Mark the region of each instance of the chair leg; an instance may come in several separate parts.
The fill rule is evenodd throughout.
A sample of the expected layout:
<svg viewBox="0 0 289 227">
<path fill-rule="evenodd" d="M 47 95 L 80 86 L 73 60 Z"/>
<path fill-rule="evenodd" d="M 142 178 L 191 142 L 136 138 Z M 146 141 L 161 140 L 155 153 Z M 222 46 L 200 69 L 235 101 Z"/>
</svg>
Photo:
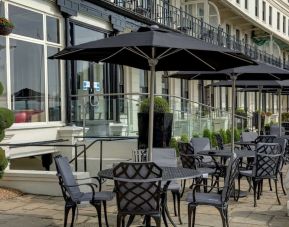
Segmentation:
<svg viewBox="0 0 289 227">
<path fill-rule="evenodd" d="M 275 185 L 275 189 L 277 200 L 279 205 L 281 205 L 281 203 L 278 195 L 277 184 L 277 179 L 274 179 Z"/>
<path fill-rule="evenodd" d="M 182 224 L 181 216 L 180 207 L 180 200 L 181 196 L 179 191 L 177 192 L 176 193 L 177 202 L 178 210 L 178 215 L 179 223 Z"/>
<path fill-rule="evenodd" d="M 228 213 L 228 209 L 224 209 L 223 211 L 225 215 L 226 223 L 226 227 L 229 227 L 229 222 Z"/>
<path fill-rule="evenodd" d="M 171 191 L 173 200 L 174 210 L 174 215 L 177 216 L 176 203 L 176 192 L 175 191 Z"/>
<path fill-rule="evenodd" d="M 103 201 L 104 212 L 105 222 L 107 227 L 109 227 L 107 215 L 107 210 L 106 201 Z"/>
<path fill-rule="evenodd" d="M 129 219 L 126 226 L 128 227 L 129 226 L 132 224 L 135 217 L 135 215 L 131 215 L 130 214 Z M 143 224 L 146 222 L 145 218 Z M 124 222 L 123 225 L 124 227 Z"/>
<path fill-rule="evenodd" d="M 191 204 L 190 204 L 188 206 L 188 227 L 194 227 L 195 225 L 196 208 L 196 206 Z"/>
<path fill-rule="evenodd" d="M 73 227 L 74 223 L 75 217 L 76 206 L 73 206 L 72 209 L 72 216 L 71 223 L 71 227 Z"/>
<path fill-rule="evenodd" d="M 185 190 L 186 183 L 186 180 L 185 179 L 182 183 L 182 189 L 181 196 L 182 198 Z"/>
<path fill-rule="evenodd" d="M 69 212 L 72 207 L 70 206 L 65 205 L 64 218 L 64 227 L 68 226 L 67 225 L 67 221 Z"/>
<path fill-rule="evenodd" d="M 253 185 L 254 199 L 254 207 L 258 206 L 257 205 L 256 200 L 257 186 L 257 182 L 254 178 L 253 180 Z"/>
<path fill-rule="evenodd" d="M 117 217 L 117 227 L 122 227 L 122 219 L 123 219 L 122 215 L 118 214 Z"/>
<path fill-rule="evenodd" d="M 279 172 L 281 185 L 283 192 L 284 195 L 287 195 L 286 191 L 284 187 L 283 178 L 283 173 L 281 172 Z"/>
<path fill-rule="evenodd" d="M 272 191 L 271 179 L 269 179 L 268 178 L 269 186 L 270 191 Z"/>
<path fill-rule="evenodd" d="M 156 227 L 161 227 L 161 217 L 159 216 L 152 216 L 156 224 Z"/>
<path fill-rule="evenodd" d="M 93 203 L 92 205 L 94 206 L 97 212 L 98 217 L 99 227 L 102 227 L 101 216 L 101 203 Z"/>
<path fill-rule="evenodd" d="M 257 200 L 261 199 L 260 198 L 262 187 L 262 180 L 258 182 L 257 185 Z"/>
<path fill-rule="evenodd" d="M 218 209 L 221 216 L 222 220 L 223 227 L 226 227 L 227 219 L 226 221 L 226 216 L 223 208 L 216 208 Z"/>
</svg>

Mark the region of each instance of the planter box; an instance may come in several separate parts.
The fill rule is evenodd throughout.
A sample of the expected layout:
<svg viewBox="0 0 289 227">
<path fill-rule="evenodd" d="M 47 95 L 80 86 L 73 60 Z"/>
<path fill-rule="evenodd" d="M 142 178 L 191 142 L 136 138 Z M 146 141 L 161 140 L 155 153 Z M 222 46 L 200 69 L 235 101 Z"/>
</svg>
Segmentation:
<svg viewBox="0 0 289 227">
<path fill-rule="evenodd" d="M 154 117 L 153 138 L 153 147 L 169 147 L 169 143 L 171 139 L 172 130 L 173 114 L 171 113 L 154 113 Z M 149 114 L 147 113 L 138 113 L 138 128 L 139 134 L 138 147 L 140 148 L 144 148 L 148 147 L 148 134 L 149 118 Z"/>
</svg>

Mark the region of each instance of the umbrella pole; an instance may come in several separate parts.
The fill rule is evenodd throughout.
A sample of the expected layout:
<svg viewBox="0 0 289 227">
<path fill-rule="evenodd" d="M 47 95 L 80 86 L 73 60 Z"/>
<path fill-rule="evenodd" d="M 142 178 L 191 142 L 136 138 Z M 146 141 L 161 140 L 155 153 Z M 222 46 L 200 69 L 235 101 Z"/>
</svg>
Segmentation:
<svg viewBox="0 0 289 227">
<path fill-rule="evenodd" d="M 234 152 L 235 143 L 234 145 L 234 139 L 235 131 L 234 133 L 235 127 L 235 108 L 236 102 L 235 98 L 236 94 L 236 83 L 237 75 L 231 75 L 232 85 L 232 109 L 231 114 L 232 114 L 231 118 L 232 122 L 231 129 L 232 130 L 231 135 L 232 135 L 231 138 L 231 148 L 233 154 Z"/>
<path fill-rule="evenodd" d="M 279 100 L 278 104 L 279 116 L 279 136 L 281 137 L 282 130 L 281 129 L 281 89 L 278 89 L 278 102 Z"/>
<path fill-rule="evenodd" d="M 152 161 L 152 157 L 153 141 L 153 131 L 154 113 L 154 96 L 155 78 L 156 73 L 155 71 L 155 67 L 157 63 L 157 60 L 155 59 L 150 59 L 149 62 L 151 72 L 150 81 L 150 100 L 149 119 L 149 123 L 148 142 L 148 156 L 149 160 L 147 161 Z M 154 56 L 155 49 L 153 47 L 152 52 L 152 56 Z"/>
<path fill-rule="evenodd" d="M 260 137 L 261 133 L 261 92 L 262 86 L 259 86 L 259 92 L 258 94 L 259 98 L 258 96 L 259 100 L 258 107 L 259 111 L 258 116 L 258 133 Z"/>
</svg>

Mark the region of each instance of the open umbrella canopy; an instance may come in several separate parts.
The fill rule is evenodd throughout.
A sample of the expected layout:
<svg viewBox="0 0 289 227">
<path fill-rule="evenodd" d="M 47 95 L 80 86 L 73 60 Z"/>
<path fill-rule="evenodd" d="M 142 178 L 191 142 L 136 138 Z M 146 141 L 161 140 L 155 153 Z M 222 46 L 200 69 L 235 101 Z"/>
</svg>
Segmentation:
<svg viewBox="0 0 289 227">
<path fill-rule="evenodd" d="M 247 65 L 252 65 L 256 64 L 253 60 L 249 59 L 241 53 L 210 44 L 204 42 L 180 33 L 172 32 L 154 27 L 141 28 L 137 31 L 86 43 L 71 47 L 66 48 L 50 58 L 54 59 L 81 60 L 100 62 L 104 62 L 125 65 L 137 68 L 151 71 L 150 88 L 150 99 L 149 122 L 148 142 L 149 158 L 152 159 L 153 129 L 154 103 L 155 71 L 189 70 L 212 71 Z"/>
<path fill-rule="evenodd" d="M 38 92 L 32 89 L 28 88 L 24 88 L 14 93 L 13 96 L 14 96 L 16 101 L 21 100 L 26 100 L 37 99 L 41 99 L 43 96 L 44 98 L 44 94 L 40 92 Z"/>
<path fill-rule="evenodd" d="M 207 71 L 209 72 L 191 71 L 183 71 L 175 73 L 169 76 L 172 78 L 176 78 L 192 80 L 231 80 L 232 92 L 232 97 L 235 97 L 236 80 L 258 80 L 256 84 L 262 86 L 263 80 L 284 80 L 289 79 L 289 71 L 266 64 L 262 63 L 258 63 L 258 65 L 250 65 L 227 69 L 215 72 Z M 232 109 L 231 113 L 232 123 L 232 137 L 231 144 L 232 150 L 234 153 L 234 133 L 235 125 L 234 127 L 235 106 L 236 108 L 235 102 L 235 98 L 232 98 Z M 249 82 L 247 81 L 245 83 L 249 84 Z"/>
<path fill-rule="evenodd" d="M 268 88 L 269 90 L 275 88 L 285 88 L 289 89 L 289 80 L 278 81 L 276 80 L 258 80 L 260 81 L 254 80 L 250 80 L 248 81 L 242 80 L 238 81 L 237 80 L 235 86 L 238 88 L 253 88 L 258 92 L 260 87 L 264 88 Z M 228 81 L 221 81 L 213 83 L 207 86 L 220 87 L 232 87 L 232 83 L 234 83 L 230 80 Z"/>
<path fill-rule="evenodd" d="M 263 63 L 258 63 L 258 65 L 251 65 L 233 68 L 223 70 L 215 72 L 210 71 L 206 72 L 196 71 L 181 71 L 170 75 L 170 77 L 175 78 L 185 79 L 192 80 L 230 80 L 232 75 L 237 76 L 237 80 L 259 80 L 260 83 L 263 80 L 284 80 L 289 79 L 289 71 L 287 70 Z"/>
<path fill-rule="evenodd" d="M 214 71 L 234 67 L 252 64 L 255 64 L 255 62 L 238 52 L 214 45 L 205 42 L 180 33 L 173 32 L 162 29 L 151 27 L 147 27 L 138 29 L 138 32 L 133 32 L 90 42 L 66 48 L 58 53 L 49 58 L 72 60 L 82 60 L 100 62 L 106 62 L 134 67 L 139 69 L 150 70 L 150 64 L 147 59 L 156 59 L 158 62 L 155 68 L 156 71 L 196 70 L 205 71 L 203 70 Z M 152 47 L 156 48 L 153 53 Z"/>
</svg>

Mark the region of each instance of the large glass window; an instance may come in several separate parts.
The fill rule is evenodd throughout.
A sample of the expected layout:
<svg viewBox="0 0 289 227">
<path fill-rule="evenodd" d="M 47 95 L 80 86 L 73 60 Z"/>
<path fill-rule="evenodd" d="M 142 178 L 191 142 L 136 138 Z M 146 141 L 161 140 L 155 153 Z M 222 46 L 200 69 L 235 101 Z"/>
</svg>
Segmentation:
<svg viewBox="0 0 289 227">
<path fill-rule="evenodd" d="M 286 18 L 287 17 L 283 16 L 283 33 L 286 33 Z"/>
<path fill-rule="evenodd" d="M 9 5 L 9 19 L 14 23 L 15 27 L 13 30 L 13 33 L 20 35 L 26 36 L 37 39 L 43 39 L 43 15 L 39 13 L 33 12 L 13 5 Z"/>
<path fill-rule="evenodd" d="M 277 29 L 280 30 L 280 14 L 281 13 L 277 12 Z"/>
<path fill-rule="evenodd" d="M 16 123 L 29 122 L 36 122 L 45 121 L 45 91 L 44 66 L 44 52 L 43 45 L 35 44 L 14 39 L 10 39 L 10 61 L 12 66 L 11 69 L 11 83 L 12 85 L 11 90 L 12 110 L 16 110 Z"/>
<path fill-rule="evenodd" d="M 262 20 L 265 21 L 266 21 L 266 3 L 264 0 L 262 3 Z"/>
<path fill-rule="evenodd" d="M 255 0 L 255 16 L 257 16 L 258 18 L 259 14 L 259 0 Z"/>
<path fill-rule="evenodd" d="M 272 8 L 273 7 L 269 6 L 269 25 L 272 25 Z"/>
<path fill-rule="evenodd" d="M 11 103 L 11 108 L 15 113 L 15 123 L 39 122 L 56 121 L 61 121 L 61 84 L 60 61 L 54 60 L 48 60 L 47 57 L 52 55 L 61 49 L 60 40 L 59 19 L 47 15 L 43 13 L 37 12 L 10 4 L 8 4 L 8 17 L 15 25 L 13 32 L 8 38 L 10 57 L 8 63 L 4 60 L 0 63 L 5 62 L 10 68 L 10 75 L 11 86 L 7 88 Z M 0 47 L 0 58 L 2 56 Z M 45 38 L 44 34 L 47 34 Z"/>
</svg>

